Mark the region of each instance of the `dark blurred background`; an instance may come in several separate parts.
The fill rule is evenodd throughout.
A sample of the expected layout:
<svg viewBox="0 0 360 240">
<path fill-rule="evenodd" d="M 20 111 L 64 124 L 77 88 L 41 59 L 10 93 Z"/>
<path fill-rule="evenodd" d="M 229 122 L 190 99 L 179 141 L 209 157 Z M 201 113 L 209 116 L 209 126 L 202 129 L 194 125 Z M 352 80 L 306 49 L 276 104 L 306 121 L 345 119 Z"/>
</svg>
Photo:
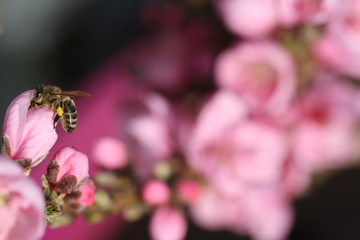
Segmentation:
<svg viewBox="0 0 360 240">
<path fill-rule="evenodd" d="M 34 88 L 39 83 L 58 85 L 66 89 L 72 89 L 89 75 L 108 61 L 129 41 L 142 31 L 137 18 L 137 11 L 142 0 L 3 0 L 1 6 L 0 63 L 0 121 L 1 127 L 6 109 L 11 100 L 23 91 Z M 360 192 L 354 184 L 360 182 L 360 169 L 350 169 L 337 174 L 328 180 L 309 195 L 295 203 L 297 216 L 294 229 L 289 239 L 322 239 L 326 240 L 347 239 L 360 239 Z M 224 232 L 210 233 L 197 228 L 191 224 L 189 231 L 188 239 L 247 239 Z M 147 226 L 148 218 L 140 221 L 114 239 L 150 239 L 147 235 Z"/>
<path fill-rule="evenodd" d="M 0 86 L 1 91 L 0 98 L 0 120 L 1 127 L 6 109 L 11 100 L 23 91 L 31 89 L 38 84 L 54 84 L 69 89 L 85 79 L 87 75 L 94 71 L 116 54 L 119 49 L 140 30 L 136 15 L 141 0 L 29 0 L 25 1 L 19 0 L 3 0 L 0 7 L 1 11 L 0 19 L 1 23 L 0 46 Z"/>
</svg>

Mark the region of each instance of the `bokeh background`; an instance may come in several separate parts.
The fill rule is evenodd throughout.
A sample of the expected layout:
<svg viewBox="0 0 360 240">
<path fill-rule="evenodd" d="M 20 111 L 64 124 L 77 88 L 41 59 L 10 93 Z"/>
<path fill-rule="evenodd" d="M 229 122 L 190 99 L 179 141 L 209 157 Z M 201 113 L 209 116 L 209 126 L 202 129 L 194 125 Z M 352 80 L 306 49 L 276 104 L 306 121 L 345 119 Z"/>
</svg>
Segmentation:
<svg viewBox="0 0 360 240">
<path fill-rule="evenodd" d="M 139 23 L 138 16 L 138 10 L 143 0 L 3 0 L 1 4 L 0 69 L 0 113 L 1 125 L 7 106 L 13 98 L 25 90 L 31 89 L 38 84 L 54 84 L 66 89 L 74 89 L 79 86 L 85 85 L 88 77 L 107 63 L 132 39 L 142 33 L 142 27 Z M 313 191 L 302 198 L 294 202 L 296 213 L 295 225 L 289 239 L 322 239 L 326 240 L 339 239 L 360 239 L 360 168 L 354 167 L 338 172 L 318 185 Z M 111 231 L 107 229 L 107 239 L 150 239 L 147 233 L 148 217 L 126 227 L 122 223 L 121 227 L 114 227 Z M 240 237 L 227 232 L 209 232 L 202 230 L 191 224 L 187 239 L 248 239 L 244 237 Z M 60 234 L 62 239 L 80 239 L 73 237 L 74 233 L 66 228 L 62 230 L 55 230 Z"/>
<path fill-rule="evenodd" d="M 5 90 L 0 96 L 1 119 L 3 119 L 6 108 L 14 97 L 25 90 L 34 88 L 37 84 L 54 84 L 69 89 L 76 84 L 85 81 L 86 77 L 115 56 L 124 44 L 141 31 L 137 18 L 137 10 L 142 0 L 107 0 L 103 1 L 97 0 L 83 0 L 65 1 L 57 0 L 53 1 L 35 0 L 24 1 L 18 0 L 6 0 L 1 3 L 0 71 L 1 89 Z"/>
</svg>

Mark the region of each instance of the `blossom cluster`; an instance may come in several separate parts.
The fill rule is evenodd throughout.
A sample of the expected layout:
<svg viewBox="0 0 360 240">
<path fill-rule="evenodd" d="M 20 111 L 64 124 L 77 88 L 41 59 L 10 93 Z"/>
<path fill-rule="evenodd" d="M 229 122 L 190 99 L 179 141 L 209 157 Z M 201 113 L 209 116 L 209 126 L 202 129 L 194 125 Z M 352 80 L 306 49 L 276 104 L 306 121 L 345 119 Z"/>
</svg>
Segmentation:
<svg viewBox="0 0 360 240">
<path fill-rule="evenodd" d="M 109 182 L 119 181 L 118 186 L 105 193 L 107 201 L 116 204 L 118 198 L 127 197 L 117 208 L 129 220 L 137 219 L 145 214 L 151 214 L 149 230 L 153 239 L 184 239 L 186 235 L 186 219 L 190 218 L 201 227 L 211 230 L 226 230 L 251 236 L 255 239 L 276 240 L 285 239 L 291 229 L 294 218 L 292 202 L 310 187 L 316 174 L 331 170 L 352 166 L 359 156 L 356 147 L 359 118 L 359 91 L 357 84 L 360 56 L 358 51 L 360 14 L 358 1 L 252 0 L 220 0 L 202 4 L 191 0 L 188 4 L 170 3 L 145 4 L 141 12 L 140 18 L 148 32 L 125 48 L 114 63 L 121 73 L 118 81 L 126 93 L 119 103 L 118 138 L 99 138 L 93 149 L 94 160 L 106 170 L 95 179 L 101 187 L 109 189 Z M 213 13 L 207 12 L 210 4 Z"/>
<path fill-rule="evenodd" d="M 3 141 L 2 146 L 2 153 L 0 157 L 0 232 L 0 239 L 6 240 L 10 239 L 29 240 L 41 239 L 45 230 L 46 223 L 56 225 L 60 218 L 67 216 L 69 223 L 79 213 L 93 203 L 95 191 L 88 178 L 88 157 L 69 145 L 58 150 L 53 159 L 49 164 L 47 172 L 43 177 L 43 190 L 35 183 L 33 179 L 29 177 L 32 168 L 41 163 L 46 157 L 57 140 L 58 136 L 54 128 L 53 119 L 55 115 L 54 111 L 48 108 L 29 108 L 34 93 L 32 89 L 21 94 L 12 101 L 7 110 L 5 117 L 2 134 Z"/>
<path fill-rule="evenodd" d="M 43 192 L 28 178 L 31 168 L 42 162 L 58 138 L 53 126 L 54 111 L 47 108 L 28 108 L 34 91 L 24 92 L 10 104 L 4 121 L 2 154 L 0 158 L 0 212 L 12 219 L 0 225 L 0 239 L 9 239 L 16 234 L 26 234 L 27 239 L 39 239 L 44 231 L 43 218 L 55 227 L 71 223 L 76 215 L 83 213 L 88 221 L 96 223 L 113 214 L 121 214 L 125 220 L 135 221 L 146 215 L 150 215 L 149 233 L 154 240 L 183 240 L 186 236 L 188 219 L 207 230 L 226 230 L 258 240 L 286 240 L 294 221 L 293 201 L 308 190 L 317 174 L 354 165 L 359 155 L 357 149 L 360 107 L 360 91 L 358 86 L 360 55 L 357 45 L 359 41 L 360 5 L 356 0 L 335 1 L 277 0 L 231 0 L 197 1 L 179 2 L 154 1 L 144 4 L 140 12 L 140 19 L 146 32 L 123 49 L 109 68 L 114 72 L 98 73 L 99 84 L 94 86 L 92 116 L 97 108 L 104 124 L 112 133 L 105 136 L 100 129 L 86 155 L 69 146 L 60 149 L 49 163 L 42 180 Z M 87 156 L 102 169 L 89 181 Z"/>
</svg>

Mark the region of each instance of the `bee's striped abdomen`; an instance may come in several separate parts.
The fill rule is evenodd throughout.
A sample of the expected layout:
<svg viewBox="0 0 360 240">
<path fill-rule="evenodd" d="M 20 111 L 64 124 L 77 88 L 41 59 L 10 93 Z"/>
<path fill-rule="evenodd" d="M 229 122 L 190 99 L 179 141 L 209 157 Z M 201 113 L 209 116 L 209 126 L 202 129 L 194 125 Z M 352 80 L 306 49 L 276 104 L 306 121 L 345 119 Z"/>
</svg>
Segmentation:
<svg viewBox="0 0 360 240">
<path fill-rule="evenodd" d="M 64 113 L 63 114 L 61 118 L 62 124 L 62 126 L 64 130 L 70 133 L 76 128 L 77 118 L 77 113 L 74 101 L 72 99 L 68 98 L 62 101 L 62 105 Z"/>
</svg>

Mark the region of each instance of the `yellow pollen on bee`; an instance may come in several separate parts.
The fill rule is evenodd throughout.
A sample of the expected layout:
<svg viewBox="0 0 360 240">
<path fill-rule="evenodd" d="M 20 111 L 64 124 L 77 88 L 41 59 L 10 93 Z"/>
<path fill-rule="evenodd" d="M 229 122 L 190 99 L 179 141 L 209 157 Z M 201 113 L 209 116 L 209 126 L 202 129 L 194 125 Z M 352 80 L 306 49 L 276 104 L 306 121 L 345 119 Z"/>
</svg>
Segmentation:
<svg viewBox="0 0 360 240">
<path fill-rule="evenodd" d="M 60 107 L 58 107 L 57 110 L 57 114 L 60 116 L 62 116 L 64 112 L 62 108 Z"/>
</svg>

